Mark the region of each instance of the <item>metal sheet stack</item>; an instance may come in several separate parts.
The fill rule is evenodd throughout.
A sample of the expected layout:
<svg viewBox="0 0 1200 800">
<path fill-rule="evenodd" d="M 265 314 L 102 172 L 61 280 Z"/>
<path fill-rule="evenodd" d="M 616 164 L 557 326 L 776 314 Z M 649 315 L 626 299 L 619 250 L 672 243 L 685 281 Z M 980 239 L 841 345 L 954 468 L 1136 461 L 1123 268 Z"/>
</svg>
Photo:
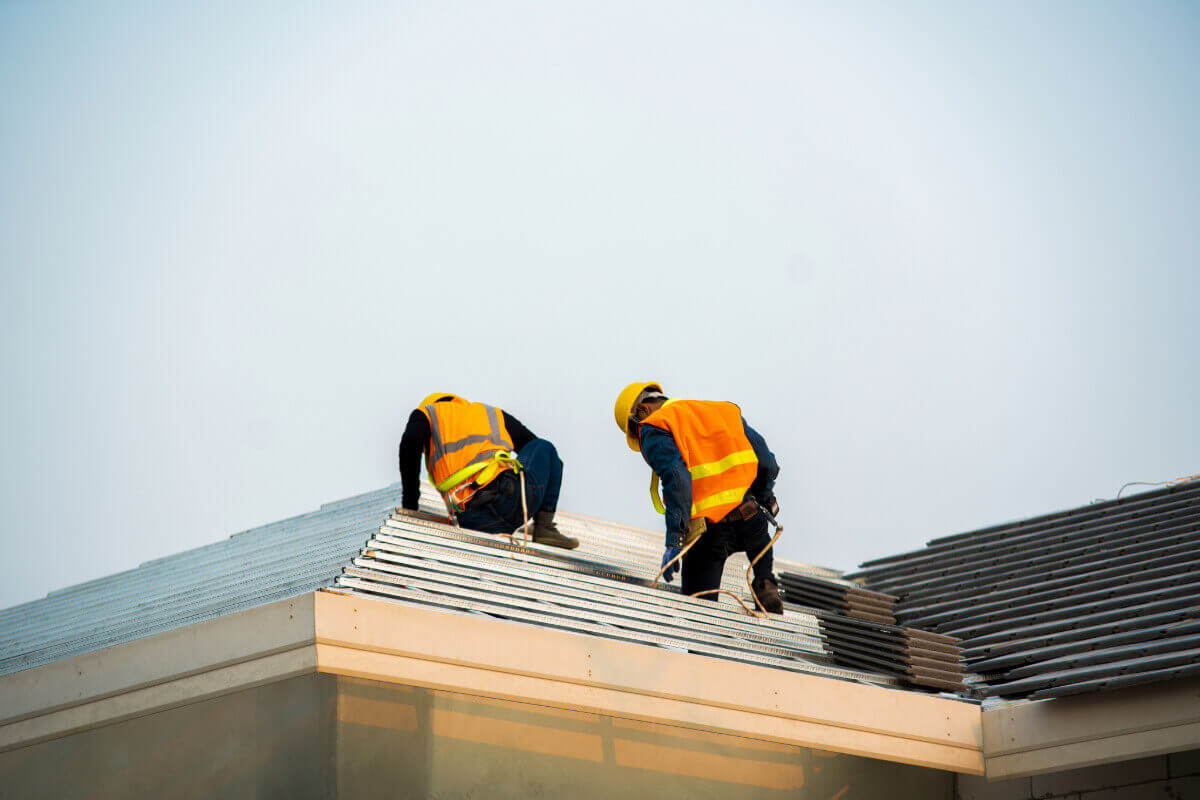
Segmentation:
<svg viewBox="0 0 1200 800">
<path fill-rule="evenodd" d="M 822 609 L 843 615 L 878 623 L 895 624 L 894 607 L 897 597 L 884 593 L 867 590 L 848 581 L 829 578 L 822 579 L 790 572 L 781 572 L 779 576 L 781 588 L 785 589 L 787 600 L 811 608 Z"/>
<path fill-rule="evenodd" d="M 962 638 L 967 667 L 984 681 L 977 687 L 984 696 L 1041 699 L 1200 675 L 1200 481 L 1193 480 L 1169 488 L 935 540 L 922 550 L 866 563 L 858 575 L 872 590 L 898 595 L 895 612 L 900 623 Z"/>
<path fill-rule="evenodd" d="M 244 532 L 207 546 L 149 562 L 129 571 L 53 592 L 48 597 L 0 611 L 0 675 L 19 671 L 319 589 L 325 589 L 564 630 L 812 674 L 884 685 L 899 683 L 888 673 L 838 664 L 828 652 L 815 614 L 791 611 L 782 618 L 756 619 L 728 599 L 717 604 L 680 596 L 673 586 L 652 586 L 661 554 L 662 534 L 571 514 L 559 514 L 560 526 L 583 542 L 579 550 L 568 552 L 457 529 L 444 524 L 394 514 L 401 490 L 393 486 L 323 506 L 320 510 Z M 728 592 L 746 596 L 742 562 L 731 558 L 722 585 Z M 422 508 L 430 514 L 441 512 L 441 500 L 429 486 L 423 489 Z M 825 577 L 830 571 L 792 563 L 792 571 Z"/>
<path fill-rule="evenodd" d="M 480 614 L 500 619 L 800 672 L 886 685 L 898 683 L 890 673 L 838 663 L 827 650 L 821 624 L 813 613 L 797 611 L 762 619 L 750 616 L 733 602 L 714 603 L 682 596 L 671 586 L 651 583 L 658 565 L 661 534 L 560 512 L 558 526 L 582 542 L 578 550 L 566 551 L 513 539 L 467 531 L 429 519 L 393 514 L 344 570 L 329 590 L 463 613 Z M 737 593 L 743 566 L 730 563 L 724 586 Z M 422 509 L 432 513 L 439 511 L 434 497 L 426 493 Z"/>
<path fill-rule="evenodd" d="M 952 637 L 895 625 L 894 608 L 897 598 L 889 594 L 867 590 L 846 580 L 830 577 L 823 578 L 782 571 L 779 576 L 786 603 L 793 607 L 813 609 L 820 622 L 822 639 L 838 664 L 885 671 L 916 685 L 956 692 L 965 690 L 960 643 Z"/>
</svg>

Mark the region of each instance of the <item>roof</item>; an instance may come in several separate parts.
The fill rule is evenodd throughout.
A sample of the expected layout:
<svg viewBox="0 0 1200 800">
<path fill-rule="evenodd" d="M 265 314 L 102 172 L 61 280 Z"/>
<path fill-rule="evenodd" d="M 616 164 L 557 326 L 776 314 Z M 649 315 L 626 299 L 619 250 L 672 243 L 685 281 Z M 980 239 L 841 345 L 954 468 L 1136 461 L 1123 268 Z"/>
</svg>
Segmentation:
<svg viewBox="0 0 1200 800">
<path fill-rule="evenodd" d="M 924 549 L 867 562 L 854 577 L 872 590 L 897 596 L 893 611 L 898 623 L 960 638 L 968 669 L 980 677 L 975 689 L 984 697 L 1044 699 L 1107 690 L 1200 675 L 1200 480 L 1172 487 L 933 540 Z"/>
<path fill-rule="evenodd" d="M 256 607 L 330 585 L 398 501 L 399 489 L 394 486 L 321 506 L 320 510 L 238 533 L 222 541 L 144 563 L 139 567 L 49 593 L 47 597 L 0 610 L 0 676 Z"/>
<path fill-rule="evenodd" d="M 733 604 L 683 598 L 674 587 L 655 585 L 662 533 L 561 513 L 560 526 L 582 540 L 579 550 L 568 552 L 451 527 L 434 519 L 440 499 L 425 487 L 422 519 L 394 514 L 398 485 L 328 504 L 313 512 L 0 611 L 0 751 L 273 680 L 318 673 L 460 692 L 669 724 L 1000 778 L 1024 776 L 1192 749 L 1200 732 L 1199 675 L 1186 680 L 1190 663 L 1147 668 L 1139 658 L 1099 664 L 1109 675 L 1107 689 L 1132 682 L 1157 681 L 1121 691 L 1095 693 L 1094 676 L 1036 661 L 1029 635 L 981 645 L 976 612 L 1000 598 L 1012 608 L 1036 601 L 1034 586 L 1106 580 L 1122 573 L 1128 578 L 1062 599 L 1063 647 L 1091 641 L 1086 658 L 1107 657 L 1095 640 L 1066 638 L 1097 626 L 1068 627 L 1074 618 L 1111 614 L 1122 632 L 1171 650 L 1150 654 L 1190 659 L 1187 635 L 1141 607 L 1152 602 L 1175 602 L 1178 622 L 1194 623 L 1198 604 L 1152 580 L 1187 575 L 1172 587 L 1195 586 L 1190 565 L 1174 572 L 1155 572 L 1195 551 L 1200 483 L 933 541 L 926 549 L 867 564 L 866 573 L 848 578 L 834 571 L 777 558 L 787 612 L 781 617 L 752 617 Z M 988 660 L 1024 654 L 1051 671 L 1029 676 L 1051 682 L 1008 694 L 1024 678 Z M 1051 702 L 978 702 L 967 695 L 1047 697 L 1043 689 L 1088 691 L 1090 694 Z M 726 568 L 724 588 L 743 593 L 746 558 L 735 555 Z M 978 672 L 964 688 L 960 651 Z M 1143 603 L 1130 602 L 1158 585 L 1163 596 Z M 1126 591 L 1104 606 L 1097 589 Z M 944 582 L 936 602 L 920 594 Z"/>
<path fill-rule="evenodd" d="M 581 540 L 581 548 L 570 552 L 459 529 L 433 520 L 396 515 L 400 486 L 394 486 L 322 506 L 319 511 L 244 532 L 217 543 L 143 564 L 132 570 L 51 593 L 45 598 L 0 611 L 0 676 L 321 589 L 591 635 L 805 673 L 890 686 L 902 684 L 903 673 L 836 658 L 828 643 L 832 614 L 792 606 L 783 617 L 754 618 L 731 602 L 712 603 L 681 596 L 672 586 L 651 583 L 659 565 L 662 534 L 560 512 L 559 527 Z M 743 574 L 747 561 L 739 555 L 728 562 L 723 587 L 748 598 Z M 779 559 L 777 568 L 816 579 L 838 580 L 833 571 Z M 430 515 L 440 512 L 441 499 L 426 485 L 421 507 Z"/>
<path fill-rule="evenodd" d="M 143 564 L 135 569 L 53 592 L 44 598 L 0 611 L 0 676 L 320 589 L 547 627 L 841 679 L 956 692 L 963 696 L 1041 699 L 1200 674 L 1200 481 L 934 540 L 925 549 L 868 562 L 856 576 L 776 558 L 787 611 L 783 617 L 755 619 L 729 600 L 717 604 L 681 597 L 674 586 L 652 584 L 661 552 L 661 533 L 560 512 L 559 525 L 583 544 L 572 552 L 451 527 L 434 520 L 396 515 L 399 485 L 324 505 L 317 511 L 236 534 L 227 540 Z M 722 588 L 749 600 L 743 573 L 747 560 L 739 554 L 728 562 Z M 441 512 L 440 497 L 425 485 L 421 506 L 429 518 Z M 974 677 L 964 680 L 961 658 Z"/>
</svg>

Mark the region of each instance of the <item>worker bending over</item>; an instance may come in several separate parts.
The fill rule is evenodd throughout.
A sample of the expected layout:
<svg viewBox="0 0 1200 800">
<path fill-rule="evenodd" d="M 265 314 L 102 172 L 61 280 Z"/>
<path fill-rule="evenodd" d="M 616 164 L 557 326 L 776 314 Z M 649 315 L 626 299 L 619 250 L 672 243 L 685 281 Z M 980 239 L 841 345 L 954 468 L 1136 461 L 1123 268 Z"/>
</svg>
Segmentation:
<svg viewBox="0 0 1200 800">
<path fill-rule="evenodd" d="M 526 512 L 534 514 L 533 538 L 536 543 L 569 549 L 577 548 L 579 541 L 560 532 L 554 520 L 561 485 L 563 465 L 552 442 L 535 436 L 513 416 L 493 406 L 468 401 L 453 394 L 437 393 L 429 395 L 411 414 L 399 446 L 399 464 L 402 486 L 402 510 L 415 513 L 418 509 L 420 460 L 423 453 L 430 480 L 442 495 L 448 509 L 461 527 L 488 533 L 510 534 L 526 523 Z M 526 501 L 521 500 L 522 476 Z"/>
<path fill-rule="evenodd" d="M 641 453 L 661 483 L 665 501 L 666 545 L 662 563 L 666 567 L 696 535 L 699 539 L 682 558 L 682 593 L 716 600 L 726 560 L 733 552 L 744 552 L 753 560 L 771 541 L 763 508 L 774 514 L 778 507 L 772 492 L 779 467 L 762 437 L 747 424 L 733 403 L 668 399 L 655 382 L 634 382 L 618 395 L 614 411 L 618 427 L 624 432 L 630 448 Z M 772 571 L 773 555 L 769 548 L 754 565 L 752 590 L 763 608 L 772 613 L 783 613 L 777 581 Z M 658 511 L 664 511 L 652 485 L 652 497 Z M 663 576 L 670 583 L 674 570 L 671 566 Z"/>
</svg>

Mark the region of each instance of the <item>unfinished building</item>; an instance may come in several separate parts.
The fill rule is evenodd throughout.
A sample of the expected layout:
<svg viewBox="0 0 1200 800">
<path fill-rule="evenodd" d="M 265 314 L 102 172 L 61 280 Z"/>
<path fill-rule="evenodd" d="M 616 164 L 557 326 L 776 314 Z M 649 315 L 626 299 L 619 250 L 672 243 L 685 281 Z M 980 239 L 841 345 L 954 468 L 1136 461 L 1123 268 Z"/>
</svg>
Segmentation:
<svg viewBox="0 0 1200 800">
<path fill-rule="evenodd" d="M 1196 482 L 937 540 L 921 550 L 868 563 L 853 576 L 777 558 L 787 607 L 783 617 L 751 616 L 735 603 L 697 601 L 653 582 L 662 534 L 561 513 L 560 526 L 583 543 L 572 553 L 394 514 L 400 487 L 382 489 L 0 612 L 0 797 L 203 797 L 250 798 L 650 797 L 955 798 L 1200 798 L 1200 484 Z M 729 560 L 724 587 L 747 595 L 741 557 Z M 428 489 L 422 507 L 436 514 L 441 501 Z"/>
</svg>

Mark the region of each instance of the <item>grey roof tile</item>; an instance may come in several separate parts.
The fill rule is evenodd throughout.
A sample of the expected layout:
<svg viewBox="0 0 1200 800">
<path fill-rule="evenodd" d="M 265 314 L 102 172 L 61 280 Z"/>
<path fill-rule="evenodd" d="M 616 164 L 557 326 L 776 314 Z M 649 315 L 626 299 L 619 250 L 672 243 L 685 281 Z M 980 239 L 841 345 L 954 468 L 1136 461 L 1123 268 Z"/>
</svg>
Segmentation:
<svg viewBox="0 0 1200 800">
<path fill-rule="evenodd" d="M 1200 483 L 1194 480 L 1159 490 L 934 540 L 925 549 L 869 561 L 852 577 L 873 590 L 896 594 L 895 617 L 901 623 L 960 637 L 967 666 L 982 678 L 975 688 L 984 696 L 1047 698 L 1115 688 L 1195 674 L 1200 664 Z"/>
</svg>

